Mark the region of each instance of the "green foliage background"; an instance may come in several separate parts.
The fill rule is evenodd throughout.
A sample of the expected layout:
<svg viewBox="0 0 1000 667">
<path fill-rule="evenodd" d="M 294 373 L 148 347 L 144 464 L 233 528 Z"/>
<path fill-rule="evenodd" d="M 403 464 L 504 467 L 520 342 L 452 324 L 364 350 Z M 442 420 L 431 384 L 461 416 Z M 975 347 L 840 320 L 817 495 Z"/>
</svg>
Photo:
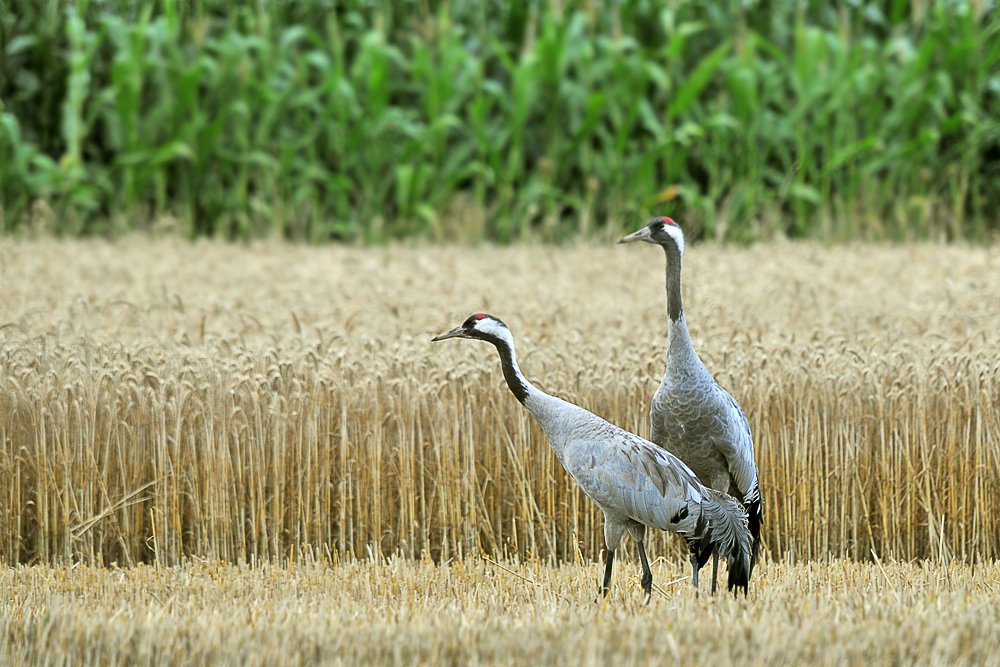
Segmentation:
<svg viewBox="0 0 1000 667">
<path fill-rule="evenodd" d="M 690 236 L 750 241 L 779 234 L 825 238 L 991 238 L 1000 227 L 1000 28 L 994 2 L 893 0 L 885 2 L 520 2 L 422 1 L 172 2 L 0 0 L 0 224 L 7 234 L 42 229 L 64 235 L 114 235 L 170 222 L 188 236 L 382 240 L 413 236 L 442 240 L 562 239 L 629 231 L 654 212 L 682 218 Z"/>
</svg>

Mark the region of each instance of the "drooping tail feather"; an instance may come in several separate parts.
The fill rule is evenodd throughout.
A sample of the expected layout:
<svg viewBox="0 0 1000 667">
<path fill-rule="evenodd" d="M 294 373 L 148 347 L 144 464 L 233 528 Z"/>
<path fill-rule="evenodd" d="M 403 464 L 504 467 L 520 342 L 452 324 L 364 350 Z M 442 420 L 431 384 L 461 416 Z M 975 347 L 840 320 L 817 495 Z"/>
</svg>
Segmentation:
<svg viewBox="0 0 1000 667">
<path fill-rule="evenodd" d="M 760 532 L 763 521 L 762 503 L 760 497 L 759 491 L 757 491 L 756 497 L 746 503 L 746 509 L 748 516 L 748 525 L 750 536 L 752 540 L 749 567 L 749 576 L 751 576 L 758 557 L 760 540 Z"/>
<path fill-rule="evenodd" d="M 706 559 L 713 549 L 718 549 L 720 555 L 726 558 L 728 567 L 728 591 L 740 590 L 747 593 L 751 567 L 751 538 L 748 522 L 748 515 L 740 503 L 729 495 L 710 490 L 702 505 L 703 517 L 707 519 L 707 529 L 702 534 L 702 539 L 699 543 L 699 555 L 704 554 Z"/>
<path fill-rule="evenodd" d="M 696 565 L 699 570 L 704 566 L 714 550 L 713 533 L 710 526 L 711 517 L 705 507 L 705 501 L 703 501 L 702 508 L 700 513 L 697 518 L 693 533 L 685 535 L 688 546 L 692 554 L 695 558 Z"/>
</svg>

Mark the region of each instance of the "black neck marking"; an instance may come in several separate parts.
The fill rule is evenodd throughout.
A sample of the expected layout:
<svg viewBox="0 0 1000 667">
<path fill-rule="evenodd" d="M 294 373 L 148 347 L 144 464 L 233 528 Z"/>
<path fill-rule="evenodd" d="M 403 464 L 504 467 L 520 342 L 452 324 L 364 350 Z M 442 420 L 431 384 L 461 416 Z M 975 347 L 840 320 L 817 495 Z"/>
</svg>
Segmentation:
<svg viewBox="0 0 1000 667">
<path fill-rule="evenodd" d="M 496 347 L 500 355 L 502 370 L 508 386 L 518 401 L 523 405 L 528 397 L 528 390 L 526 384 L 515 368 L 513 351 L 509 344 L 504 340 L 491 337 L 490 340 Z"/>
<path fill-rule="evenodd" d="M 666 256 L 666 284 L 668 315 L 673 322 L 679 321 L 683 311 L 681 296 L 681 254 L 675 242 L 662 245 Z"/>
</svg>

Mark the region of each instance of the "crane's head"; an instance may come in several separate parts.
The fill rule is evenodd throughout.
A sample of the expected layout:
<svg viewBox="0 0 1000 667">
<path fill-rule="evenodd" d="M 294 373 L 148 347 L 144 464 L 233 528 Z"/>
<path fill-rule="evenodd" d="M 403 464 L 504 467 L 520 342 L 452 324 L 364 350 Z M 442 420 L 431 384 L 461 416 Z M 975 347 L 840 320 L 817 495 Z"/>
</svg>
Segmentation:
<svg viewBox="0 0 1000 667">
<path fill-rule="evenodd" d="M 511 337 L 509 330 L 504 323 L 497 318 L 488 314 L 479 313 L 470 316 L 459 326 L 440 334 L 432 339 L 433 342 L 459 337 L 483 340 L 496 343 L 498 341 L 509 341 Z"/>
<path fill-rule="evenodd" d="M 654 219 L 641 229 L 620 239 L 618 243 L 628 243 L 636 241 L 643 241 L 667 247 L 673 244 L 678 250 L 679 254 L 683 254 L 684 246 L 684 235 L 680 228 L 675 221 L 667 217 L 659 217 Z"/>
</svg>

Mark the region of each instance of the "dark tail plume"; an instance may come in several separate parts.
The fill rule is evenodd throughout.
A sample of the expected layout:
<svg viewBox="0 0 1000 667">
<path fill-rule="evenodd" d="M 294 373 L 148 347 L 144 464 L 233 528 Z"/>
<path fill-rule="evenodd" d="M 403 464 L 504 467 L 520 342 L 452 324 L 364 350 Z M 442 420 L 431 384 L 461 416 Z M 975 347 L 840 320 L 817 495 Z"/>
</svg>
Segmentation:
<svg viewBox="0 0 1000 667">
<path fill-rule="evenodd" d="M 757 561 L 760 545 L 760 532 L 763 519 L 762 503 L 758 492 L 756 498 L 746 504 L 746 509 L 748 516 L 748 529 L 752 540 L 750 558 L 748 577 L 751 576 Z"/>
<path fill-rule="evenodd" d="M 728 574 L 727 590 L 731 592 L 738 593 L 741 589 L 745 597 L 748 593 L 748 587 L 751 569 L 750 560 L 745 552 L 740 552 L 736 549 L 732 549 L 727 556 Z"/>
<path fill-rule="evenodd" d="M 747 513 L 737 500 L 728 495 L 710 490 L 702 505 L 703 515 L 707 520 L 707 529 L 699 535 L 698 546 L 699 561 L 703 564 L 713 549 L 718 549 L 720 555 L 726 558 L 728 567 L 728 590 L 732 592 L 741 590 L 747 594 L 751 565 L 751 541 Z"/>
</svg>

